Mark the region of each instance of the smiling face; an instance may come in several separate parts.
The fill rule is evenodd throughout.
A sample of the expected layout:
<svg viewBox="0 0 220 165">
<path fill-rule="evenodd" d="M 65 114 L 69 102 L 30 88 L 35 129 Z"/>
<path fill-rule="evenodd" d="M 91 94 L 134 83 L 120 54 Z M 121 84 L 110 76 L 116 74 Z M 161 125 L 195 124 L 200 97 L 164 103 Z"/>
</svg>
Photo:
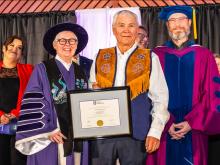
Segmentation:
<svg viewBox="0 0 220 165">
<path fill-rule="evenodd" d="M 113 25 L 113 32 L 116 38 L 118 46 L 126 46 L 130 47 L 134 44 L 137 37 L 138 24 L 135 16 L 131 14 L 127 13 L 122 13 L 117 16 L 117 17 L 114 24 Z"/>
<path fill-rule="evenodd" d="M 64 31 L 59 33 L 58 33 L 53 43 L 53 46 L 56 51 L 57 55 L 63 60 L 68 63 L 70 63 L 72 61 L 72 57 L 73 57 L 77 48 L 78 42 L 76 35 L 73 32 L 69 31 Z"/>
<path fill-rule="evenodd" d="M 149 41 L 148 40 L 148 35 L 146 31 L 142 28 L 139 27 L 138 30 L 138 36 L 136 40 L 138 44 L 139 47 L 142 48 L 147 48 L 148 46 Z"/>
<path fill-rule="evenodd" d="M 167 24 L 168 31 L 171 38 L 171 39 L 176 40 L 187 40 L 190 33 L 191 19 L 188 19 L 186 15 L 182 13 L 174 13 L 176 14 L 172 14 L 169 18 L 166 24 Z"/>
<path fill-rule="evenodd" d="M 16 39 L 16 37 L 11 43 L 7 43 L 9 44 L 3 46 L 3 60 L 6 62 L 12 63 L 16 63 L 20 60 L 22 53 L 23 45 L 21 40 L 20 39 Z"/>
</svg>

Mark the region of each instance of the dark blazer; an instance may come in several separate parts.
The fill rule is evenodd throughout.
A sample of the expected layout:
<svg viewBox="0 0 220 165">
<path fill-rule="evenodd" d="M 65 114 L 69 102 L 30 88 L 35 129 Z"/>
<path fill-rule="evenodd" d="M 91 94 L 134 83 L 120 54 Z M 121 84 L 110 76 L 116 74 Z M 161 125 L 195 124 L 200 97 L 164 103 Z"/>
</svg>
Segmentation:
<svg viewBox="0 0 220 165">
<path fill-rule="evenodd" d="M 88 79 L 89 79 L 90 75 L 90 72 L 91 66 L 93 62 L 94 61 L 90 59 L 83 56 L 79 56 L 79 64 L 84 70 Z"/>
</svg>

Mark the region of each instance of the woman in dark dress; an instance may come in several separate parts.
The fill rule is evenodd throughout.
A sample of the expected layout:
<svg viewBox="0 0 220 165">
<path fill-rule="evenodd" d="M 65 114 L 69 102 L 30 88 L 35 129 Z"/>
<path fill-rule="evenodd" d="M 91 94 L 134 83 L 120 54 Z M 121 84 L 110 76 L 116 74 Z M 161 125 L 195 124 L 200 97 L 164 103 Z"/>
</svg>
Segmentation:
<svg viewBox="0 0 220 165">
<path fill-rule="evenodd" d="M 15 149 L 15 144 L 16 122 L 18 117 L 19 117 L 21 101 L 24 91 L 33 68 L 30 64 L 20 64 L 19 61 L 22 55 L 23 46 L 23 42 L 21 38 L 16 36 L 10 36 L 4 43 L 2 49 L 2 56 L 3 60 L 0 63 L 0 165 L 26 165 L 26 157 L 20 153 Z"/>
</svg>

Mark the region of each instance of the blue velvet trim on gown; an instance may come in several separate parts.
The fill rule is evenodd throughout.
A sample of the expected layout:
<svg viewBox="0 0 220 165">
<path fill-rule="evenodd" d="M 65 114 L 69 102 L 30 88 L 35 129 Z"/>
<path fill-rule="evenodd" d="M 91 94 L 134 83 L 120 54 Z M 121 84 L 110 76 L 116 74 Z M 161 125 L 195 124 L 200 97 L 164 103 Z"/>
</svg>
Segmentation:
<svg viewBox="0 0 220 165">
<path fill-rule="evenodd" d="M 23 132 L 27 132 L 36 130 L 43 129 L 43 128 L 45 125 L 43 122 L 39 121 L 37 122 L 30 123 L 23 125 L 18 125 L 17 129 L 17 133 Z"/>
<path fill-rule="evenodd" d="M 192 105 L 193 86 L 194 76 L 194 64 L 195 56 L 193 52 L 190 52 L 180 57 L 173 54 L 165 54 L 165 76 L 167 81 L 169 92 L 169 103 L 168 107 L 169 111 L 175 118 L 175 123 L 178 123 L 184 121 L 184 117 L 191 111 Z M 192 136 L 191 131 L 184 136 L 186 137 L 179 140 L 172 140 L 170 135 L 167 136 L 167 152 L 166 165 L 189 165 L 193 164 L 192 145 Z"/>
<path fill-rule="evenodd" d="M 30 102 L 28 103 L 22 104 L 21 107 L 22 112 L 23 111 L 27 110 L 31 110 L 42 109 L 44 106 L 44 104 L 40 102 Z"/>
<path fill-rule="evenodd" d="M 29 113 L 20 115 L 19 119 L 19 123 L 20 122 L 28 120 L 39 120 L 43 118 L 44 116 L 45 115 L 41 112 L 31 112 L 33 113 Z"/>
<path fill-rule="evenodd" d="M 220 77 L 214 77 L 213 80 L 214 82 L 220 84 Z"/>
</svg>

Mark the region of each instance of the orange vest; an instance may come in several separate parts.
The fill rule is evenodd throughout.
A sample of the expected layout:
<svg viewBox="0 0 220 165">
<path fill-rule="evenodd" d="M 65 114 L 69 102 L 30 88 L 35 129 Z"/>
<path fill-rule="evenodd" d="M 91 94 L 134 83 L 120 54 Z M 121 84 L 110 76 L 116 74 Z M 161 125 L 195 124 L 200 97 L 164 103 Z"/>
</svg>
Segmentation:
<svg viewBox="0 0 220 165">
<path fill-rule="evenodd" d="M 149 49 L 145 49 L 137 48 L 130 56 L 127 61 L 125 77 L 126 79 L 124 84 L 130 87 L 131 95 L 131 99 L 133 99 L 139 95 L 140 94 L 147 91 L 149 89 L 150 69 L 151 62 L 150 55 L 150 51 Z M 98 84 L 99 87 L 103 88 L 112 87 L 114 84 L 116 71 L 117 62 L 117 58 L 116 49 L 117 48 L 113 47 L 112 48 L 102 49 L 100 49 L 96 59 L 96 80 Z"/>
</svg>

